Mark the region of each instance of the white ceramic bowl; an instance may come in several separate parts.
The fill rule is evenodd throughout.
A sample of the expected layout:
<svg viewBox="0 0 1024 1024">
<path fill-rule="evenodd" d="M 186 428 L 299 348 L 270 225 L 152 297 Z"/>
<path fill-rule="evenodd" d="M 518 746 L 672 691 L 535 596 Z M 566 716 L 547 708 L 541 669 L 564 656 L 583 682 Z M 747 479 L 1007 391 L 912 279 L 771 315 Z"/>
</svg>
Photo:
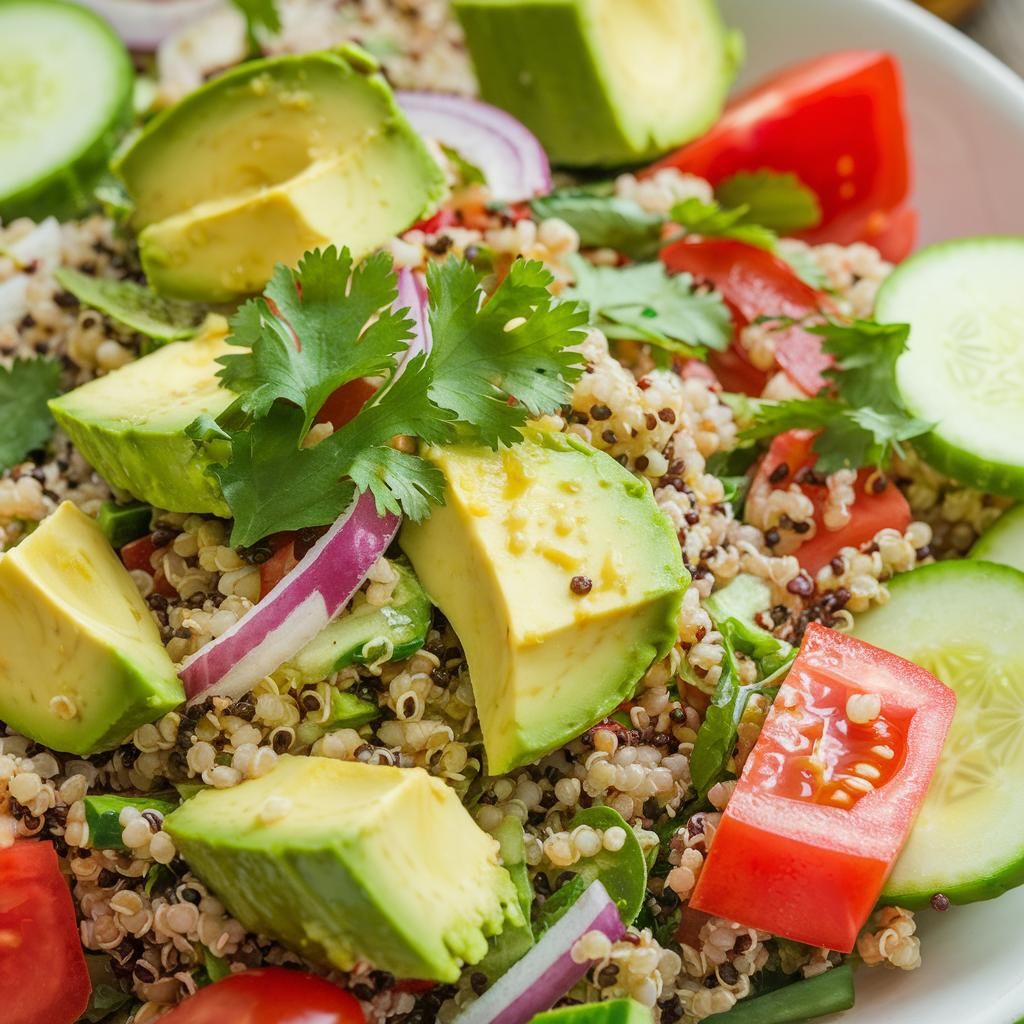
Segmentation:
<svg viewBox="0 0 1024 1024">
<path fill-rule="evenodd" d="M 730 22 L 745 31 L 749 53 L 740 87 L 792 62 L 842 48 L 880 48 L 899 56 L 907 88 L 915 173 L 915 198 L 921 217 L 922 243 L 971 234 L 1024 232 L 1024 81 L 963 35 L 905 0 L 720 0 Z M 1024 917 L 1023 887 L 994 901 L 949 910 L 945 915 L 923 910 L 919 915 L 923 966 L 911 973 L 862 969 L 857 974 L 857 1008 L 831 1019 L 846 1024 L 1017 1024 L 1024 1021 L 1024 957 L 1018 944 Z M 1024 813 L 1020 807 L 1007 809 L 1007 813 Z"/>
</svg>

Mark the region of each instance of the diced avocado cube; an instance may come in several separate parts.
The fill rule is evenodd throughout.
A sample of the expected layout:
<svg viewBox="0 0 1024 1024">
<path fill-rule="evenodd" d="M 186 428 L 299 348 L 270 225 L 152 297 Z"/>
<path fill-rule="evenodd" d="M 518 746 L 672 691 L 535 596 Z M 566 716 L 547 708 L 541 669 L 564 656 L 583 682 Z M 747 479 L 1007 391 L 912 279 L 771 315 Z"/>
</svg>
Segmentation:
<svg viewBox="0 0 1024 1024">
<path fill-rule="evenodd" d="M 633 4 L 615 0 L 455 0 L 455 8 L 463 27 L 483 98 L 513 114 L 537 135 L 554 163 L 575 167 L 624 165 L 648 160 L 702 134 L 717 119 L 736 70 L 740 39 L 725 28 L 714 0 L 644 0 Z"/>
<path fill-rule="evenodd" d="M 429 630 L 432 609 L 429 600 L 409 566 L 395 560 L 391 565 L 400 577 L 394 588 L 392 603 L 380 608 L 365 603 L 332 622 L 300 651 L 287 666 L 299 673 L 303 683 L 316 682 L 353 663 L 368 664 L 378 660 L 399 660 L 412 654 L 422 646 Z"/>
<path fill-rule="evenodd" d="M 148 504 L 136 502 L 121 504 L 111 501 L 104 501 L 100 508 L 97 517 L 97 525 L 113 548 L 118 549 L 149 532 L 153 510 Z"/>
<path fill-rule="evenodd" d="M 21 733 L 55 750 L 86 756 L 119 745 L 141 724 L 154 721 L 184 701 L 184 693 L 155 623 L 131 576 L 123 567 L 94 521 L 68 501 L 17 546 L 0 556 L 0 718 Z"/>
<path fill-rule="evenodd" d="M 631 999 L 619 999 L 560 1008 L 536 1015 L 529 1024 L 652 1024 L 653 1020 L 651 1010 Z"/>
<path fill-rule="evenodd" d="M 677 618 L 689 579 L 675 532 L 654 501 L 650 487 L 608 456 L 571 435 L 537 432 L 526 442 L 497 452 L 481 447 L 449 446 L 426 453 L 447 477 L 446 501 L 421 524 L 406 523 L 399 540 L 428 595 L 448 618 L 461 641 L 468 661 L 490 774 L 500 774 L 532 762 L 583 732 L 631 695 L 646 668 L 669 651 L 677 638 Z"/>
<path fill-rule="evenodd" d="M 52 400 L 49 406 L 57 422 L 87 460 L 110 484 L 156 507 L 176 512 L 231 515 L 215 478 L 208 471 L 211 465 L 226 461 L 230 453 L 227 441 L 197 442 L 185 435 L 185 428 L 201 413 L 216 418 L 236 397 L 219 383 L 217 358 L 232 350 L 225 340 L 228 324 L 220 317 L 210 317 L 202 334 L 194 340 L 173 343 Z"/>
<path fill-rule="evenodd" d="M 398 976 L 454 983 L 463 963 L 476 964 L 487 952 L 487 937 L 523 922 L 514 883 L 499 862 L 497 842 L 477 826 L 452 789 L 420 768 L 402 769 L 322 758 L 284 756 L 267 775 L 226 790 L 209 789 L 196 795 L 163 823 L 190 867 L 247 929 L 273 937 L 304 957 L 347 971 L 360 958 Z"/>
<path fill-rule="evenodd" d="M 88 825 L 90 845 L 95 849 L 124 850 L 120 820 L 121 812 L 128 806 L 141 812 L 154 811 L 165 817 L 178 807 L 179 801 L 172 794 L 131 796 L 111 795 L 89 795 L 84 798 L 86 821 Z"/>
<path fill-rule="evenodd" d="M 140 232 L 140 254 L 151 285 L 163 295 L 205 301 L 226 301 L 261 289 L 277 261 L 293 266 L 306 250 L 333 243 L 347 246 L 358 259 L 430 212 L 445 192 L 444 174 L 422 139 L 411 128 L 371 56 L 351 49 L 250 61 L 219 76 L 152 121 L 114 165 L 136 204 L 132 223 Z"/>
</svg>

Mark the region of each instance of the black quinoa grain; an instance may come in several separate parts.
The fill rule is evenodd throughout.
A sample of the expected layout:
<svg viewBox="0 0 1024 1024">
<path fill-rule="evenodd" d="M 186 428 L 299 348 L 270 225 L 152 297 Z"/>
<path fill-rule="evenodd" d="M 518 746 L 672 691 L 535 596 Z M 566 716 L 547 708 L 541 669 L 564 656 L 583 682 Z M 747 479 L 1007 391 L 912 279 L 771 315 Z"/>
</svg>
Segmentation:
<svg viewBox="0 0 1024 1024">
<path fill-rule="evenodd" d="M 142 984 L 150 984 L 156 981 L 157 975 L 155 970 L 147 961 L 141 960 L 134 965 L 133 974 L 136 980 Z"/>
<path fill-rule="evenodd" d="M 645 417 L 645 425 L 648 431 L 652 431 L 656 429 L 658 425 L 658 419 L 656 415 L 652 413 L 647 413 Z"/>
<path fill-rule="evenodd" d="M 351 991 L 360 1001 L 368 1002 L 373 999 L 376 994 L 376 988 L 372 985 L 364 982 L 360 982 L 352 986 Z"/>
<path fill-rule="evenodd" d="M 765 532 L 765 543 L 770 547 L 775 547 L 781 541 L 781 536 L 778 530 L 773 527 Z"/>
<path fill-rule="evenodd" d="M 878 494 L 885 490 L 888 485 L 888 481 L 884 474 L 879 473 L 872 481 L 872 491 L 876 494 Z"/>
<path fill-rule="evenodd" d="M 190 886 L 186 886 L 181 891 L 180 896 L 182 900 L 197 906 L 201 903 L 202 895 L 198 890 Z"/>
<path fill-rule="evenodd" d="M 692 526 L 700 524 L 700 514 L 696 511 L 693 510 L 686 512 L 684 518 L 687 524 Z"/>
<path fill-rule="evenodd" d="M 942 893 L 935 893 L 930 900 L 930 904 L 933 909 L 939 912 L 945 912 L 949 910 L 951 905 L 950 899 Z"/>
<path fill-rule="evenodd" d="M 730 986 L 736 984 L 739 979 L 739 974 L 736 968 L 729 962 L 727 961 L 718 967 L 718 974 L 721 980 L 725 985 Z"/>
<path fill-rule="evenodd" d="M 831 559 L 830 566 L 833 572 L 836 576 L 840 576 L 846 571 L 846 566 L 845 557 L 838 555 Z"/>
<path fill-rule="evenodd" d="M 662 422 L 673 424 L 676 422 L 676 413 L 670 408 L 664 408 L 659 410 L 658 417 Z"/>
<path fill-rule="evenodd" d="M 607 444 L 611 445 L 616 443 L 617 439 L 615 432 L 610 429 L 607 429 L 602 432 L 601 437 Z"/>
<path fill-rule="evenodd" d="M 602 421 L 610 419 L 612 415 L 610 408 L 604 404 L 595 404 L 590 409 L 590 417 L 595 420 Z"/>
<path fill-rule="evenodd" d="M 245 721 L 252 721 L 255 716 L 256 709 L 255 703 L 249 700 L 241 699 L 228 707 L 226 714 L 237 717 Z"/>
<path fill-rule="evenodd" d="M 637 471 L 643 473 L 648 469 L 650 463 L 648 457 L 644 455 L 640 455 L 636 460 L 635 466 Z"/>
<path fill-rule="evenodd" d="M 150 537 L 155 548 L 162 548 L 172 543 L 179 532 L 165 526 L 159 526 Z"/>
<path fill-rule="evenodd" d="M 814 585 L 811 579 L 803 571 L 786 585 L 787 591 L 797 596 L 808 597 L 814 592 Z"/>
<path fill-rule="evenodd" d="M 811 528 L 811 523 L 808 521 L 800 521 L 793 523 L 792 528 L 793 532 L 802 535 L 808 533 Z"/>
<path fill-rule="evenodd" d="M 789 475 L 790 470 L 787 463 L 781 462 L 773 469 L 768 478 L 770 484 L 778 484 L 784 481 Z"/>
<path fill-rule="evenodd" d="M 473 972 L 470 977 L 470 984 L 472 989 L 478 996 L 482 995 L 488 989 L 488 980 L 486 975 L 481 972 Z"/>
<path fill-rule="evenodd" d="M 174 630 L 174 637 L 187 640 L 192 638 L 192 631 L 189 627 L 182 626 Z"/>
<path fill-rule="evenodd" d="M 141 817 L 148 822 L 154 831 L 158 831 L 162 828 L 163 822 L 163 816 L 157 811 L 147 810 L 142 813 Z"/>
<path fill-rule="evenodd" d="M 619 974 L 619 968 L 615 963 L 610 963 L 604 967 L 598 972 L 596 980 L 599 987 L 604 988 L 608 988 L 615 984 Z"/>
<path fill-rule="evenodd" d="M 583 596 L 590 593 L 594 584 L 591 579 L 584 575 L 577 575 L 572 577 L 570 584 L 570 589 L 572 593 L 578 596 Z"/>
<path fill-rule="evenodd" d="M 102 869 L 97 876 L 96 883 L 100 888 L 110 888 L 117 884 L 121 877 L 116 873 L 108 869 Z"/>
</svg>

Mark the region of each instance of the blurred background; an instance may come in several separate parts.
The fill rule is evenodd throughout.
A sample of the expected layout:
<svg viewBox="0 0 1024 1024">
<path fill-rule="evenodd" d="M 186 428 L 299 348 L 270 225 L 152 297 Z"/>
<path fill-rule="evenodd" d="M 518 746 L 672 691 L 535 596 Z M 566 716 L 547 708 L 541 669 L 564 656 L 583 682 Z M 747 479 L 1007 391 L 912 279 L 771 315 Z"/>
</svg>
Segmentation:
<svg viewBox="0 0 1024 1024">
<path fill-rule="evenodd" d="M 1024 74 L 1024 0 L 920 0 L 923 6 L 947 19 L 955 22 L 1019 73 Z"/>
</svg>

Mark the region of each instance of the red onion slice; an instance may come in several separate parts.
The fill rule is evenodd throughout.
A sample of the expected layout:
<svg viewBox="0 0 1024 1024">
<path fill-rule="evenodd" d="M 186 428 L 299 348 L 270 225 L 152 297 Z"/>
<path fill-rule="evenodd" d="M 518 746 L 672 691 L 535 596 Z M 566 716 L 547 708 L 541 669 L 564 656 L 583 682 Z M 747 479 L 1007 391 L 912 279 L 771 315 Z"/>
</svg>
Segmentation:
<svg viewBox="0 0 1024 1024">
<path fill-rule="evenodd" d="M 572 948 L 587 933 L 595 930 L 604 933 L 613 943 L 625 933 L 625 928 L 615 904 L 599 881 L 594 881 L 566 913 L 545 933 L 534 947 L 505 973 L 478 999 L 456 1018 L 454 1024 L 527 1024 L 537 1014 L 549 1009 L 582 979 L 592 962 L 577 963 L 572 956 Z"/>
<path fill-rule="evenodd" d="M 224 6 L 223 0 L 79 0 L 108 21 L 129 48 L 139 50 L 155 50 L 163 40 L 211 12 Z"/>
<path fill-rule="evenodd" d="M 383 555 L 396 536 L 402 520 L 395 515 L 378 516 L 372 494 L 365 493 L 357 497 L 336 522 L 269 594 L 227 631 L 187 659 L 179 672 L 189 701 L 221 695 L 237 699 L 294 656 L 338 615 L 365 581 L 373 564 Z M 413 335 L 397 369 L 396 378 L 413 355 L 430 349 L 427 290 L 421 278 L 405 268 L 398 273 L 398 292 L 393 308 L 409 308 L 414 324 Z"/>
<path fill-rule="evenodd" d="M 550 192 L 552 187 L 549 161 L 540 142 L 523 124 L 504 111 L 483 102 L 456 95 L 426 92 L 400 91 L 395 96 L 414 129 L 422 135 L 455 150 L 468 161 L 480 168 L 495 199 L 507 202 L 521 201 Z"/>
</svg>

